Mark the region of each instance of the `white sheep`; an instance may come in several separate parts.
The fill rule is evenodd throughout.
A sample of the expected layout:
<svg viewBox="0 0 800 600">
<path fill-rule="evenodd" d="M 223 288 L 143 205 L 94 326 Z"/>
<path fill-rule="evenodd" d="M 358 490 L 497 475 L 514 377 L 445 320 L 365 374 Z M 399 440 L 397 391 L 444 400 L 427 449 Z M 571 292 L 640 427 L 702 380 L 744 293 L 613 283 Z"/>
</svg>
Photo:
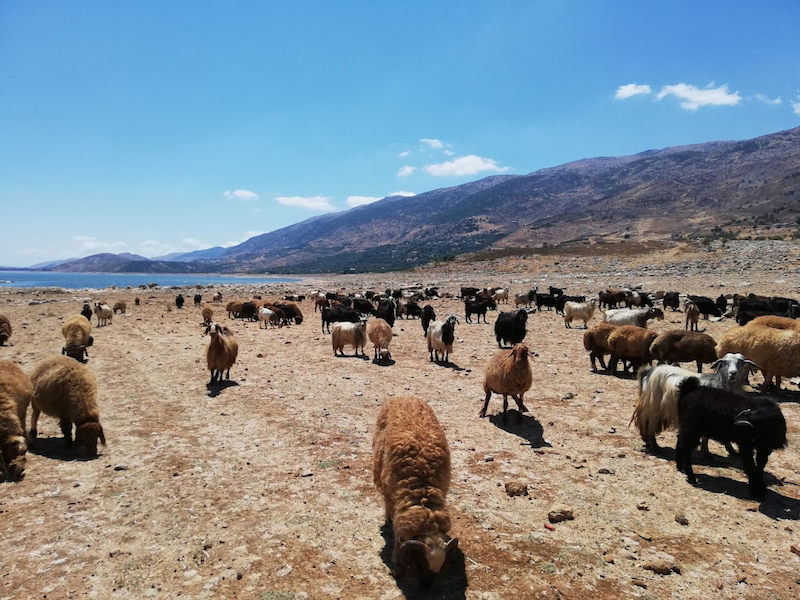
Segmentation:
<svg viewBox="0 0 800 600">
<path fill-rule="evenodd" d="M 605 311 L 604 318 L 606 322 L 618 325 L 635 325 L 639 327 L 646 328 L 649 320 L 653 318 L 663 320 L 664 316 L 663 311 L 659 308 L 652 308 L 628 309 L 612 309 Z"/>
<path fill-rule="evenodd" d="M 727 331 L 722 337 L 716 347 L 717 356 L 732 352 L 737 352 L 742 354 L 759 365 L 764 377 L 763 389 L 773 386 L 780 390 L 782 376 L 791 377 L 800 376 L 800 331 L 791 329 L 787 330 L 749 324 L 743 327 L 736 327 Z"/>
<path fill-rule="evenodd" d="M 95 376 L 89 367 L 68 357 L 62 356 L 53 356 L 45 359 L 36 366 L 31 374 L 34 391 L 31 420 L 30 439 L 32 445 L 37 435 L 38 420 L 41 412 L 59 419 L 61 428 L 67 447 L 72 445 L 72 426 L 75 425 L 75 442 L 85 447 L 91 456 L 96 456 L 98 439 L 105 446 L 106 441 L 99 417 L 99 408 L 97 400 L 97 384 Z"/>
<path fill-rule="evenodd" d="M 392 328 L 384 319 L 376 318 L 368 322 L 367 334 L 374 347 L 374 362 L 387 362 L 392 359 L 389 349 L 389 345 L 392 341 L 393 333 Z"/>
<path fill-rule="evenodd" d="M 98 327 L 108 325 L 106 324 L 111 324 L 112 319 L 114 314 L 112 308 L 108 304 L 99 302 L 95 304 L 94 312 L 97 317 L 98 324 L 97 325 Z"/>
<path fill-rule="evenodd" d="M 429 583 L 441 570 L 447 558 L 457 547 L 457 538 L 450 538 L 451 521 L 445 499 L 451 481 L 451 463 L 449 447 L 444 431 L 429 404 L 417 398 L 400 397 L 387 400 L 380 409 L 373 439 L 373 480 L 384 500 L 386 522 L 392 524 L 394 535 L 393 554 L 394 573 L 397 577 L 418 574 L 423 583 Z"/>
<path fill-rule="evenodd" d="M 259 328 L 261 328 L 261 324 L 264 323 L 264 328 L 268 328 L 268 325 L 276 326 L 279 328 L 283 326 L 283 322 L 277 314 L 277 313 L 272 310 L 268 308 L 262 307 L 258 312 Z"/>
<path fill-rule="evenodd" d="M 454 329 L 458 321 L 456 315 L 449 315 L 444 322 L 438 321 L 434 321 L 430 323 L 426 332 L 427 344 L 431 362 L 435 359 L 438 363 L 441 353 L 442 359 L 445 363 L 449 363 L 449 355 L 452 351 L 453 344 L 455 340 Z"/>
<path fill-rule="evenodd" d="M 366 331 L 366 320 L 362 319 L 358 323 L 346 322 L 334 322 L 331 328 L 332 342 L 332 346 L 335 356 L 339 355 L 344 356 L 344 346 L 352 346 L 354 349 L 354 356 L 366 356 L 364 349 L 367 340 Z M 359 355 L 359 347 L 361 351 Z"/>
<path fill-rule="evenodd" d="M 584 321 L 584 329 L 588 329 L 588 322 L 592 319 L 597 303 L 598 302 L 594 299 L 590 301 L 581 302 L 567 301 L 564 306 L 564 319 L 566 328 L 571 328 L 571 322 L 575 319 L 580 319 Z"/>
<path fill-rule="evenodd" d="M 636 405 L 630 423 L 635 423 L 647 448 L 651 450 L 658 449 L 656 437 L 660 432 L 678 427 L 678 399 L 680 395 L 680 385 L 689 377 L 698 377 L 703 386 L 728 390 L 733 393 L 744 394 L 744 387 L 748 382 L 749 373 L 759 368 L 757 364 L 747 359 L 742 354 L 728 353 L 712 364 L 713 373 L 697 374 L 677 366 L 665 365 L 643 368 L 638 375 L 638 392 Z M 703 450 L 707 453 L 707 439 L 703 445 Z"/>
</svg>

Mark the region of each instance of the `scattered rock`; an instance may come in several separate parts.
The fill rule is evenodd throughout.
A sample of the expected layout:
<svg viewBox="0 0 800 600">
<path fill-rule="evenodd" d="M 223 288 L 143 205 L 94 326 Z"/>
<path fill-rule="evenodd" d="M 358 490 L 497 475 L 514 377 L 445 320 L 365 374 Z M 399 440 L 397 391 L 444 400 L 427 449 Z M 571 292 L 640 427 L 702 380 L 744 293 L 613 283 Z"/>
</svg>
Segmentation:
<svg viewBox="0 0 800 600">
<path fill-rule="evenodd" d="M 495 459 L 494 455 L 486 455 L 483 460 L 485 461 L 483 462 L 493 462 Z"/>
<path fill-rule="evenodd" d="M 799 547 L 795 545 L 791 545 L 790 547 L 790 551 L 795 554 L 799 556 L 800 556 L 800 547 Z"/>
<path fill-rule="evenodd" d="M 679 524 L 684 526 L 688 526 L 689 525 L 689 521 L 688 520 L 684 514 L 680 513 L 675 515 L 675 521 Z"/>
<path fill-rule="evenodd" d="M 598 472 L 600 474 L 605 474 L 614 475 L 616 471 L 612 468 L 605 467 L 601 467 Z"/>
<path fill-rule="evenodd" d="M 550 509 L 548 513 L 548 520 L 552 523 L 556 523 L 568 520 L 573 520 L 574 518 L 572 507 L 562 504 L 554 504 Z"/>
<path fill-rule="evenodd" d="M 631 578 L 631 584 L 644 589 L 647 589 L 647 584 L 646 582 L 642 580 L 637 578 L 633 578 L 632 580 Z"/>
<path fill-rule="evenodd" d="M 517 481 L 512 481 L 505 484 L 505 490 L 507 494 L 512 497 L 519 496 L 528 496 L 528 488 L 527 484 Z"/>
<path fill-rule="evenodd" d="M 291 573 L 293 569 L 292 569 L 291 565 L 287 565 L 289 564 L 283 566 L 280 570 L 275 573 L 279 577 L 284 577 Z"/>
<path fill-rule="evenodd" d="M 641 511 L 649 511 L 649 506 L 647 502 L 642 500 L 637 503 L 637 509 Z"/>
<path fill-rule="evenodd" d="M 125 464 L 119 464 L 113 468 L 116 471 L 124 471 L 128 470 L 128 466 Z"/>
<path fill-rule="evenodd" d="M 562 396 L 561 401 L 568 400 L 575 398 L 575 394 L 571 392 L 569 392 Z"/>
<path fill-rule="evenodd" d="M 676 563 L 674 557 L 664 552 L 653 552 L 642 564 L 642 568 L 661 575 L 669 575 L 673 572 L 680 574 L 680 569 Z"/>
</svg>

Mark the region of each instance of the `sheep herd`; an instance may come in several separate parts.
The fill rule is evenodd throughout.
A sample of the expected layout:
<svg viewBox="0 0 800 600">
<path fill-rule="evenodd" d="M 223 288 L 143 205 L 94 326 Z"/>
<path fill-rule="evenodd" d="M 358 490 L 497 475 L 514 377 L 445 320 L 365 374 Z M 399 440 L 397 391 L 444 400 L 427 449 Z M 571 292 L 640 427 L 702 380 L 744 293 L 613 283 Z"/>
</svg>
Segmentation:
<svg viewBox="0 0 800 600">
<path fill-rule="evenodd" d="M 690 483 L 697 483 L 692 466 L 692 449 L 709 438 L 725 443 L 730 452 L 740 454 L 753 497 L 763 497 L 766 489 L 762 475 L 771 452 L 787 446 L 787 426 L 777 402 L 763 393 L 781 387 L 781 377 L 800 377 L 800 327 L 794 319 L 796 302 L 785 312 L 762 313 L 727 331 L 719 340 L 697 330 L 700 316 L 737 319 L 738 298 L 711 300 L 703 296 L 684 296 L 685 328 L 658 332 L 648 329 L 649 321 L 665 319 L 665 310 L 680 311 L 680 295 L 674 292 L 646 293 L 640 290 L 605 290 L 588 299 L 551 286 L 546 294 L 534 289 L 513 294 L 508 288 L 462 287 L 458 293 L 440 293 L 437 288 L 296 294 L 266 301 L 258 297 L 232 300 L 216 314 L 256 322 L 266 337 L 279 328 L 303 325 L 301 305 L 320 313 L 323 338 L 329 332 L 333 357 L 341 357 L 351 347 L 355 356 L 368 359 L 367 342 L 372 343 L 372 363 L 387 367 L 407 357 L 389 352 L 398 320 L 420 319 L 424 336 L 417 343 L 420 354 L 427 350 L 429 362 L 452 367 L 451 354 L 460 352 L 457 328 L 487 323 L 486 315 L 497 311 L 490 334 L 500 349 L 486 360 L 483 375 L 483 405 L 478 416 L 485 417 L 492 394 L 503 395 L 502 423 L 506 424 L 509 395 L 516 403 L 517 423 L 523 423 L 523 413 L 537 409 L 534 401 L 523 399 L 536 382 L 535 343 L 527 338 L 528 328 L 537 329 L 538 312 L 561 314 L 568 330 L 579 320 L 585 329 L 582 338 L 592 371 L 635 377 L 630 389 L 637 402 L 630 422 L 637 427 L 648 451 L 658 450 L 657 436 L 667 430 L 677 430 L 676 464 Z M 435 412 L 427 402 L 415 397 L 396 397 L 383 402 L 374 427 L 372 461 L 374 483 L 384 501 L 386 519 L 394 531 L 393 567 L 396 577 L 415 576 L 429 583 L 455 552 L 459 541 L 450 535 L 451 523 L 446 498 L 451 479 L 450 445 Z M 75 442 L 92 455 L 107 441 L 100 420 L 97 381 L 87 361 L 93 344 L 91 315 L 99 327 L 111 326 L 114 313 L 127 313 L 124 301 L 113 306 L 99 302 L 64 320 L 62 356 L 53 355 L 36 364 L 29 376 L 12 362 L 0 362 L 0 466 L 6 479 L 18 481 L 24 473 L 26 449 L 36 443 L 39 413 L 58 418 L 67 448 Z M 215 310 L 197 295 L 193 299 L 206 335 L 205 362 L 210 375 L 209 387 L 220 386 L 235 367 L 240 350 L 235 328 L 214 320 Z M 441 298 L 459 299 L 464 308 L 464 324 L 456 314 L 435 315 Z M 761 370 L 765 379 L 760 394 L 748 391 L 749 376 Z M 0 314 L 0 345 L 8 343 L 12 333 L 10 320 Z M 178 294 L 173 305 L 184 312 L 184 296 Z M 678 363 L 694 363 L 697 373 L 681 368 Z M 32 409 L 30 429 L 25 432 L 28 406 Z M 222 294 L 216 293 L 211 304 L 222 303 Z M 703 365 L 710 365 L 711 373 L 702 373 Z M 513 302 L 514 310 L 502 311 Z"/>
</svg>

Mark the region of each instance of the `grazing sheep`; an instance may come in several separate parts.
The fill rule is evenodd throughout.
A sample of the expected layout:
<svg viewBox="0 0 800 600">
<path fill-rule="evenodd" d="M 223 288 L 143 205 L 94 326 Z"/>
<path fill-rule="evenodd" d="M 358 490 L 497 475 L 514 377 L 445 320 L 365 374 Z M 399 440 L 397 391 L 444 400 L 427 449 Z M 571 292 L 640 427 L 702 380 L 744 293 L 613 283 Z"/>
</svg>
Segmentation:
<svg viewBox="0 0 800 600">
<path fill-rule="evenodd" d="M 520 305 L 524 305 L 528 308 L 536 299 L 537 291 L 536 289 L 532 289 L 525 293 L 519 294 L 515 294 L 514 301 L 515 307 L 519 307 Z"/>
<path fill-rule="evenodd" d="M 244 301 L 240 300 L 230 300 L 226 305 L 226 310 L 228 313 L 228 318 L 239 318 L 240 313 L 241 314 Z"/>
<path fill-rule="evenodd" d="M 677 311 L 680 306 L 679 292 L 665 292 L 662 303 L 664 308 L 671 308 L 673 312 Z"/>
<path fill-rule="evenodd" d="M 212 385 L 217 381 L 221 383 L 223 376 L 223 372 L 227 370 L 225 379 L 229 380 L 230 368 L 235 362 L 238 355 L 238 343 L 232 332 L 227 328 L 212 322 L 206 329 L 205 334 L 210 336 L 210 341 L 207 348 L 206 356 L 208 369 L 211 371 L 211 379 L 208 385 Z"/>
<path fill-rule="evenodd" d="M 441 352 L 441 358 L 445 364 L 449 364 L 449 355 L 452 351 L 452 347 L 455 340 L 454 331 L 459 319 L 454 315 L 450 315 L 444 322 L 438 321 L 434 321 L 429 324 L 426 334 L 428 349 L 430 356 L 430 361 L 433 362 L 435 357 L 436 362 L 439 362 Z"/>
<path fill-rule="evenodd" d="M 395 577 L 418 576 L 425 585 L 432 582 L 458 544 L 457 538 L 450 538 L 451 521 L 446 504 L 446 498 L 451 478 L 451 464 L 449 446 L 444 432 L 431 407 L 422 400 L 408 396 L 385 400 L 378 415 L 373 442 L 373 480 L 384 501 L 386 522 L 393 525 L 394 541 L 392 556 Z"/>
<path fill-rule="evenodd" d="M 99 302 L 95 304 L 94 312 L 97 317 L 97 326 L 99 327 L 111 324 L 112 319 L 114 314 L 112 308 L 108 304 Z"/>
<path fill-rule="evenodd" d="M 4 345 L 12 335 L 12 328 L 9 320 L 5 315 L 0 315 L 0 346 Z"/>
<path fill-rule="evenodd" d="M 512 346 L 522 342 L 526 335 L 526 324 L 528 317 L 527 313 L 524 309 L 520 309 L 514 312 L 500 312 L 494 326 L 495 335 L 498 347 L 502 348 L 502 341 Z"/>
<path fill-rule="evenodd" d="M 361 319 L 361 315 L 355 310 L 349 308 L 337 306 L 323 308 L 321 312 L 321 325 L 322 333 L 326 333 L 326 328 L 329 334 L 331 323 L 342 322 L 358 323 Z M 392 310 L 391 316 L 393 324 L 394 314 Z"/>
<path fill-rule="evenodd" d="M 200 294 L 195 294 L 193 300 L 194 298 L 194 302 L 195 306 L 200 306 L 202 301 L 202 295 Z"/>
<path fill-rule="evenodd" d="M 777 403 L 770 398 L 759 396 L 741 396 L 726 390 L 704 387 L 696 377 L 692 377 L 681 383 L 678 404 L 679 426 L 675 455 L 677 469 L 686 474 L 688 482 L 695 486 L 696 478 L 692 468 L 692 449 L 697 446 L 702 436 L 708 437 L 727 444 L 736 443 L 747 475 L 750 494 L 755 498 L 762 499 L 767 489 L 763 477 L 763 472 L 772 451 L 787 447 L 787 428 L 785 419 Z"/>
<path fill-rule="evenodd" d="M 391 358 L 389 348 L 393 335 L 392 328 L 382 319 L 377 318 L 370 321 L 368 325 L 367 332 L 368 338 L 374 345 L 374 362 L 388 362 Z"/>
<path fill-rule="evenodd" d="M 178 309 L 182 309 L 183 306 L 185 301 L 184 297 L 180 293 L 175 299 L 175 304 Z"/>
<path fill-rule="evenodd" d="M 92 326 L 90 322 L 82 315 L 76 315 L 67 318 L 62 326 L 62 334 L 65 340 L 65 345 L 62 349 L 62 353 L 76 360 L 83 362 L 84 357 L 88 357 L 88 351 L 85 349 L 93 345 L 93 338 L 90 334 Z"/>
<path fill-rule="evenodd" d="M 772 315 L 765 315 L 755 318 L 747 323 L 747 327 L 769 327 L 774 329 L 789 330 L 796 330 L 800 331 L 800 321 L 791 318 Z"/>
<path fill-rule="evenodd" d="M 711 316 L 718 317 L 722 316 L 722 312 L 713 299 L 705 296 L 687 295 L 688 300 L 696 304 L 701 314 L 703 314 L 704 319 L 708 319 L 710 314 Z"/>
<path fill-rule="evenodd" d="M 19 480 L 22 476 L 25 468 L 26 460 L 27 444 L 24 431 L 25 425 L 25 414 L 33 396 L 33 387 L 29 378 L 16 364 L 5 361 L 0 361 L 0 470 L 8 480 Z"/>
<path fill-rule="evenodd" d="M 585 302 L 577 302 L 567 301 L 564 306 L 564 319 L 566 328 L 571 328 L 571 322 L 575 319 L 580 319 L 584 321 L 584 329 L 588 329 L 588 321 L 592 319 L 596 306 L 596 300 L 593 300 Z"/>
<path fill-rule="evenodd" d="M 286 319 L 287 325 L 293 318 L 296 325 L 300 325 L 303 321 L 303 316 L 301 310 L 294 302 L 282 301 L 273 302 L 273 306 L 283 311 L 285 321 Z"/>
<path fill-rule="evenodd" d="M 99 409 L 97 401 L 97 384 L 95 376 L 89 367 L 68 357 L 60 356 L 52 356 L 38 363 L 30 375 L 34 390 L 32 406 L 30 437 L 32 445 L 37 435 L 38 420 L 41 412 L 60 420 L 60 425 L 67 448 L 72 446 L 72 426 L 75 425 L 75 442 L 85 447 L 91 456 L 96 456 L 98 439 L 105 446 L 106 441 L 99 417 Z"/>
<path fill-rule="evenodd" d="M 201 314 L 203 318 L 203 325 L 207 326 L 211 324 L 213 315 L 213 310 L 210 306 L 206 306 L 202 308 Z"/>
<path fill-rule="evenodd" d="M 87 320 L 91 321 L 91 320 L 93 313 L 92 309 L 89 304 L 90 303 L 84 303 L 84 305 L 82 309 L 80 314 L 84 316 Z M 138 305 L 138 301 L 136 304 Z"/>
<path fill-rule="evenodd" d="M 663 321 L 664 315 L 662 309 L 652 307 L 651 308 L 629 309 L 612 309 L 605 312 L 604 321 L 619 325 L 635 325 L 645 329 L 649 320 L 655 318 Z"/>
<path fill-rule="evenodd" d="M 126 312 L 126 302 L 124 301 L 116 301 L 113 307 L 113 313 L 116 314 L 118 310 L 120 313 L 125 314 Z"/>
<path fill-rule="evenodd" d="M 698 377 L 703 386 L 727 390 L 735 394 L 744 395 L 744 387 L 748 382 L 749 374 L 759 368 L 756 364 L 748 360 L 741 354 L 730 353 L 715 361 L 711 366 L 713 373 L 696 375 L 688 370 L 669 365 L 659 365 L 655 367 L 642 369 L 637 376 L 638 390 L 637 401 L 630 423 L 635 423 L 648 450 L 658 450 L 656 438 L 661 432 L 678 426 L 678 407 L 679 387 L 682 382 L 691 377 Z M 704 442 L 703 451 L 707 454 L 707 442 Z M 732 454 L 732 448 L 727 449 Z"/>
<path fill-rule="evenodd" d="M 424 334 L 426 336 L 429 324 L 436 319 L 436 315 L 433 306 L 429 305 L 424 306 L 422 310 L 421 322 Z"/>
<path fill-rule="evenodd" d="M 365 356 L 364 347 L 366 344 L 366 319 L 361 319 L 358 323 L 346 322 L 335 322 L 331 330 L 332 339 L 331 337 L 333 351 L 335 356 L 339 355 L 344 356 L 344 346 L 352 346 L 354 349 L 354 356 Z M 359 347 L 362 351 L 359 355 Z"/>
<path fill-rule="evenodd" d="M 602 322 L 595 325 L 584 333 L 584 348 L 590 352 L 590 358 L 593 371 L 597 372 L 596 359 L 599 360 L 602 370 L 607 369 L 604 359 L 604 355 L 613 353 L 608 343 L 608 336 L 620 326 L 605 322 Z"/>
<path fill-rule="evenodd" d="M 396 315 L 396 307 L 394 301 L 390 299 L 380 300 L 378 307 L 375 312 L 375 316 L 384 320 L 392 327 L 394 326 Z"/>
<path fill-rule="evenodd" d="M 692 331 L 699 331 L 698 323 L 700 315 L 700 311 L 695 302 L 687 301 L 684 307 L 685 313 L 685 330 L 689 329 Z"/>
<path fill-rule="evenodd" d="M 782 376 L 791 377 L 800 375 L 800 330 L 783 330 L 770 327 L 748 325 L 744 327 L 736 327 L 727 331 L 722 337 L 717 345 L 716 350 L 718 356 L 731 352 L 737 352 L 742 354 L 759 365 L 764 377 L 763 389 L 773 386 L 780 390 Z"/>
<path fill-rule="evenodd" d="M 219 291 L 212 296 L 212 302 L 219 303 L 223 302 L 222 301 L 222 293 Z"/>
<path fill-rule="evenodd" d="M 134 298 L 135 307 L 140 305 L 140 298 L 138 296 Z"/>
<path fill-rule="evenodd" d="M 265 307 L 258 310 L 259 329 L 264 323 L 264 329 L 271 325 L 279 328 L 283 326 L 283 322 L 275 311 Z"/>
<path fill-rule="evenodd" d="M 484 391 L 486 395 L 483 407 L 479 413 L 479 417 L 485 417 L 492 391 L 503 395 L 503 411 L 502 418 L 503 424 L 507 422 L 508 395 L 512 396 L 518 406 L 518 422 L 522 422 L 522 413 L 527 412 L 523 399 L 524 393 L 529 390 L 532 384 L 532 375 L 529 360 L 530 354 L 526 344 L 517 344 L 511 351 L 503 350 L 497 352 L 486 366 L 483 384 Z"/>
<path fill-rule="evenodd" d="M 616 376 L 618 360 L 627 360 L 632 368 L 634 375 L 643 364 L 651 362 L 652 358 L 649 348 L 657 336 L 656 332 L 647 330 L 635 325 L 621 325 L 609 335 L 608 342 L 611 354 L 609 369 Z"/>
<path fill-rule="evenodd" d="M 702 333 L 679 330 L 670 330 L 659 334 L 650 346 L 650 353 L 660 363 L 676 363 L 694 361 L 697 367 L 697 372 L 702 373 L 702 363 L 713 363 L 718 359 L 715 351 L 716 341 L 709 335 Z"/>
</svg>

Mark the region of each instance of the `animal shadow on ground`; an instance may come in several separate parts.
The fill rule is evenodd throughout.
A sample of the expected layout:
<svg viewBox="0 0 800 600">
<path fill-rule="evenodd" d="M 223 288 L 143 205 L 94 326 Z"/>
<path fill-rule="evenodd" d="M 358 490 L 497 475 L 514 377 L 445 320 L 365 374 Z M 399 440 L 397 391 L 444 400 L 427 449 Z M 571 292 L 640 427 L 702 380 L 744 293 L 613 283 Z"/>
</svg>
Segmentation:
<svg viewBox="0 0 800 600">
<path fill-rule="evenodd" d="M 455 371 L 462 371 L 466 370 L 462 367 L 459 367 L 456 363 L 450 362 L 445 362 L 441 360 L 436 361 L 432 361 L 436 364 L 442 367 L 451 369 Z"/>
<path fill-rule="evenodd" d="M 85 461 L 94 460 L 103 454 L 96 456 L 89 456 L 83 447 L 73 443 L 71 447 L 67 448 L 62 437 L 38 437 L 33 445 L 28 447 L 28 452 L 40 456 L 52 459 L 67 461 Z"/>
<path fill-rule="evenodd" d="M 458 548 L 451 552 L 443 568 L 431 585 L 427 586 L 421 584 L 417 578 L 395 578 L 396 583 L 406 599 L 411 600 L 465 600 L 468 583 L 464 553 Z M 381 551 L 380 556 L 385 565 L 392 571 L 394 565 L 392 559 L 394 540 L 392 524 L 386 523 L 381 526 L 381 534 L 385 541 L 384 547 Z"/>
<path fill-rule="evenodd" d="M 772 488 L 784 486 L 782 482 L 766 471 L 764 475 L 765 484 L 771 487 L 767 490 L 764 500 L 760 503 L 759 512 L 775 520 L 781 519 L 794 520 L 800 520 L 800 500 L 780 494 Z M 750 495 L 747 481 L 741 481 L 719 476 L 704 474 L 697 474 L 698 488 L 714 493 L 727 495 L 744 500 L 756 500 Z"/>
<path fill-rule="evenodd" d="M 371 360 L 372 364 L 383 367 L 393 366 L 396 362 L 396 361 L 392 359 L 390 359 L 383 361 L 380 359 L 374 359 L 374 358 Z"/>
<path fill-rule="evenodd" d="M 490 415 L 488 418 L 491 423 L 498 428 L 522 438 L 527 442 L 521 445 L 529 445 L 533 449 L 552 446 L 545 441 L 543 435 L 543 427 L 539 421 L 534 417 L 523 414 L 521 424 L 518 419 L 520 413 L 515 409 L 509 409 L 507 413 L 508 418 L 507 423 L 503 423 L 502 416 L 502 412 Z"/>
<path fill-rule="evenodd" d="M 222 391 L 230 387 L 234 387 L 239 385 L 238 382 L 233 381 L 229 380 L 224 380 L 224 381 L 212 383 L 209 383 L 205 386 L 208 390 L 208 397 L 214 398 L 220 395 Z"/>
<path fill-rule="evenodd" d="M 334 358 L 343 359 L 351 359 L 370 360 L 369 355 L 365 353 L 366 354 L 356 354 L 352 355 L 344 354 L 345 355 L 340 354 L 336 354 Z"/>
</svg>

